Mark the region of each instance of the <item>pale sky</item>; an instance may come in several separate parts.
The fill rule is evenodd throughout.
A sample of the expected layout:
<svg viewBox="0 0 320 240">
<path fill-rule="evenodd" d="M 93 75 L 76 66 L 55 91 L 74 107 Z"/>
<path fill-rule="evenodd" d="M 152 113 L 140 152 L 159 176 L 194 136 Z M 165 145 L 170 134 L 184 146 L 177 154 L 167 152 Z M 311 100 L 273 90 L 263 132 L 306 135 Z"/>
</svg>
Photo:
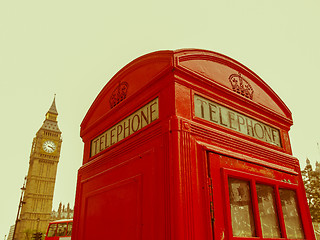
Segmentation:
<svg viewBox="0 0 320 240">
<path fill-rule="evenodd" d="M 114 74 L 129 62 L 142 55 L 159 50 L 173 50 L 183 48 L 200 48 L 214 51 L 227 55 L 248 67 L 261 77 L 280 97 L 292 111 L 294 122 L 290 135 L 294 154 L 304 167 L 306 156 L 314 163 L 320 160 L 320 153 L 316 143 L 320 141 L 320 113 L 319 109 L 320 97 L 320 78 L 319 73 L 320 45 L 320 3 L 316 0 L 233 0 L 163 1 L 143 0 L 132 1 L 126 0 L 111 1 L 103 0 L 57 0 L 53 1 L 43 0 L 0 0 L 0 108 L 1 114 L 0 135 L 1 160 L 0 177 L 0 239 L 4 239 L 15 220 L 20 196 L 20 188 L 27 173 L 32 140 L 42 123 L 55 95 L 58 114 L 58 123 L 62 132 L 63 142 L 57 176 L 53 209 L 57 209 L 59 202 L 74 204 L 75 188 L 77 173 L 82 161 L 83 144 L 79 136 L 80 124 L 90 106 L 102 88 Z"/>
</svg>

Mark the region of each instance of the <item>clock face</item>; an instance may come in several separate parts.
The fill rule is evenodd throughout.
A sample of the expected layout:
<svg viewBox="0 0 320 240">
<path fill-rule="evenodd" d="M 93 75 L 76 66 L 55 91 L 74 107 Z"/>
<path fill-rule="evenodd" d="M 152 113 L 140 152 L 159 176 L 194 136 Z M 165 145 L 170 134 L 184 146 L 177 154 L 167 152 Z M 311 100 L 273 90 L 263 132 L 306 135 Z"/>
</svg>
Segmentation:
<svg viewBox="0 0 320 240">
<path fill-rule="evenodd" d="M 56 149 L 56 146 L 54 142 L 49 140 L 44 142 L 42 148 L 43 146 L 43 150 L 49 153 L 53 153 Z"/>
</svg>

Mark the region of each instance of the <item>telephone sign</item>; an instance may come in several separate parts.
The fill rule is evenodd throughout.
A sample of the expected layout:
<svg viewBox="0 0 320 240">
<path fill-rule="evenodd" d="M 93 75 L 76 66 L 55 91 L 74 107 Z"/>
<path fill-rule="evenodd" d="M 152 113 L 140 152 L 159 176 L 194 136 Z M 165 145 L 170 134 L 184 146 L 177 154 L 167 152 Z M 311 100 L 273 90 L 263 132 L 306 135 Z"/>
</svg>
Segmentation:
<svg viewBox="0 0 320 240">
<path fill-rule="evenodd" d="M 220 125 L 228 128 L 242 133 L 255 138 L 275 145 L 281 147 L 280 136 L 280 132 L 279 130 L 261 122 L 246 116 L 222 105 L 206 99 L 200 96 L 195 95 L 195 116 Z"/>
</svg>

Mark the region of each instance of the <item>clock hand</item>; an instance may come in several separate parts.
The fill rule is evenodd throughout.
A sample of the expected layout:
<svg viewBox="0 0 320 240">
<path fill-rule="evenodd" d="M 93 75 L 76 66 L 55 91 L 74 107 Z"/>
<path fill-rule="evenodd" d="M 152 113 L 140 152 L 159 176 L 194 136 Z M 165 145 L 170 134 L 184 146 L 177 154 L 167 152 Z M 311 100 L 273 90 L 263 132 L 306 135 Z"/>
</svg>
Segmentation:
<svg viewBox="0 0 320 240">
<path fill-rule="evenodd" d="M 53 150 L 55 149 L 50 145 L 47 146 Z"/>
</svg>

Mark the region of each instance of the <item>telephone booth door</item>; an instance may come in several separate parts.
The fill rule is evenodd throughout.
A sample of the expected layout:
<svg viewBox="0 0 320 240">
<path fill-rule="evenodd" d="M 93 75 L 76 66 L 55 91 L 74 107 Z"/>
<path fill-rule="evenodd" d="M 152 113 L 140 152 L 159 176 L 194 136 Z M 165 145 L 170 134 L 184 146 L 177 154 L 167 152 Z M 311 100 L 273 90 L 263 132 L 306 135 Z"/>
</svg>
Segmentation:
<svg viewBox="0 0 320 240">
<path fill-rule="evenodd" d="M 306 218 L 302 213 L 302 209 L 298 206 L 303 206 L 303 195 L 299 188 L 299 178 L 296 174 L 269 168 L 250 162 L 209 152 L 208 157 L 208 176 L 209 180 L 212 184 L 212 191 L 209 195 L 212 214 L 212 226 L 214 239 L 304 239 L 311 235 L 307 230 L 308 228 L 303 224 L 308 222 Z"/>
</svg>

